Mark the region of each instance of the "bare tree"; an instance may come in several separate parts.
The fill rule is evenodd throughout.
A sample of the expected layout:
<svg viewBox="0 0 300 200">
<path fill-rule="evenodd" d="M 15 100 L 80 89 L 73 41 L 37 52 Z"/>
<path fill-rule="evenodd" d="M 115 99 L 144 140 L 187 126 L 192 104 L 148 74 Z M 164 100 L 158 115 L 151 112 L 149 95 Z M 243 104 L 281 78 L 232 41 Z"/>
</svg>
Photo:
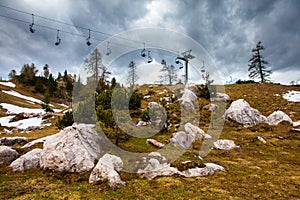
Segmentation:
<svg viewBox="0 0 300 200">
<path fill-rule="evenodd" d="M 48 78 L 50 73 L 49 66 L 47 63 L 43 68 L 44 76 L 47 80 Z"/>
<path fill-rule="evenodd" d="M 256 78 L 260 78 L 261 83 L 263 83 L 269 81 L 270 73 L 271 75 L 272 71 L 267 69 L 265 65 L 269 63 L 263 59 L 263 56 L 262 56 L 260 51 L 265 49 L 261 41 L 259 41 L 256 46 L 256 47 L 252 49 L 253 54 L 252 57 L 248 62 L 250 62 L 248 70 L 249 72 L 249 77 L 252 79 Z"/>
<path fill-rule="evenodd" d="M 161 72 L 163 72 L 163 75 L 160 76 L 161 82 L 168 82 L 169 85 L 172 85 L 177 79 L 177 75 L 175 67 L 172 65 L 167 65 L 166 61 L 164 60 L 162 60 L 161 64 L 163 65 L 163 69 L 162 67 Z"/>
<path fill-rule="evenodd" d="M 131 86 L 129 87 L 133 87 L 135 86 L 138 79 L 137 71 L 136 69 L 136 65 L 132 60 L 129 64 L 128 68 L 129 68 L 128 76 L 127 79 L 127 83 Z"/>
<path fill-rule="evenodd" d="M 85 66 L 85 70 L 90 73 L 92 73 L 92 76 L 95 82 L 96 81 L 98 83 L 100 77 L 104 82 L 108 82 L 109 75 L 112 74 L 108 71 L 107 67 L 102 64 L 102 56 L 99 50 L 96 48 L 84 62 Z"/>
</svg>

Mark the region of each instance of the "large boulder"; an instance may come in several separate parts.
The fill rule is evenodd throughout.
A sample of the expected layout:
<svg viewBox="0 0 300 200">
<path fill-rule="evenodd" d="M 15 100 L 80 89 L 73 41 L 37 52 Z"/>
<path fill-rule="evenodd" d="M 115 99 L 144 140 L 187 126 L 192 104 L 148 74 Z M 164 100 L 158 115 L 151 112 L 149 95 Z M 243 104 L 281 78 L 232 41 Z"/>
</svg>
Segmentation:
<svg viewBox="0 0 300 200">
<path fill-rule="evenodd" d="M 226 120 L 229 121 L 234 121 L 238 123 L 242 124 L 246 127 L 251 127 L 257 125 L 261 123 L 266 123 L 268 122 L 267 118 L 258 111 L 258 110 L 251 107 L 248 102 L 243 99 L 239 99 L 239 100 L 234 101 L 227 110 L 226 110 L 224 115 Z"/>
<path fill-rule="evenodd" d="M 9 147 L 5 146 L 0 146 L 0 164 L 9 164 L 14 160 L 17 158 L 18 154 L 19 153 L 15 150 Z"/>
<path fill-rule="evenodd" d="M 288 123 L 293 124 L 293 122 L 289 116 L 282 111 L 276 111 L 274 112 L 267 117 L 268 123 L 271 125 L 278 125 L 280 122 L 285 121 L 290 122 Z"/>
<path fill-rule="evenodd" d="M 181 172 L 182 175 L 186 177 L 191 177 L 204 176 L 211 175 L 215 172 L 217 171 L 221 171 L 225 172 L 225 170 L 222 166 L 212 163 L 206 163 L 204 168 L 199 168 L 199 167 L 188 169 L 184 171 Z"/>
<path fill-rule="evenodd" d="M 37 148 L 36 148 L 21 156 L 10 164 L 10 166 L 13 170 L 14 171 L 24 171 L 31 168 L 36 168 L 40 167 L 40 157 L 42 150 L 43 149 Z"/>
<path fill-rule="evenodd" d="M 197 97 L 195 93 L 190 90 L 186 88 L 185 90 L 184 88 L 184 92 L 182 96 L 179 101 L 180 101 L 180 105 L 181 105 L 183 109 L 188 111 L 190 110 L 194 110 L 198 108 L 198 106 Z"/>
<path fill-rule="evenodd" d="M 5 138 L 1 138 L 0 141 L 0 145 L 8 146 L 12 146 L 16 144 L 26 144 L 28 141 L 29 140 L 25 137 L 3 137 Z"/>
<path fill-rule="evenodd" d="M 239 148 L 238 147 L 234 142 L 233 140 L 221 139 L 216 141 L 213 144 L 213 145 L 215 149 L 226 150 L 231 150 L 235 148 Z"/>
<path fill-rule="evenodd" d="M 114 155 L 108 154 L 106 154 L 102 157 L 101 157 L 97 164 L 91 173 L 89 179 L 89 183 L 95 183 L 101 181 L 108 180 L 110 187 L 114 188 L 119 186 L 120 185 L 125 185 L 125 182 L 122 181 L 118 173 L 118 171 L 122 170 L 123 166 L 123 163 L 120 157 Z"/>
<path fill-rule="evenodd" d="M 40 164 L 42 168 L 48 169 L 52 169 L 57 171 L 76 172 L 80 172 L 89 171 L 93 169 L 95 159 L 98 159 L 101 153 L 100 143 L 101 139 L 98 134 L 94 129 L 94 125 L 82 124 L 74 124 L 73 126 L 67 127 L 57 134 L 52 137 L 48 138 L 44 143 L 44 147 L 41 153 L 41 157 Z"/>
</svg>

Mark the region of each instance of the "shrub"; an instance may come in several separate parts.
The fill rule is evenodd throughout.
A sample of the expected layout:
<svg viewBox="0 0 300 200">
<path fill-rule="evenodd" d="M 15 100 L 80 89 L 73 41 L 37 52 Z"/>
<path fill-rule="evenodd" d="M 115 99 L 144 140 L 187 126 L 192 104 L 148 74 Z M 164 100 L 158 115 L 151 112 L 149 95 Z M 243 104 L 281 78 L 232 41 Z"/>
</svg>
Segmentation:
<svg viewBox="0 0 300 200">
<path fill-rule="evenodd" d="M 59 117 L 58 120 L 55 125 L 60 129 L 62 129 L 68 126 L 71 126 L 74 122 L 73 116 L 73 112 L 72 111 L 68 111 L 62 116 L 64 117 Z"/>
</svg>

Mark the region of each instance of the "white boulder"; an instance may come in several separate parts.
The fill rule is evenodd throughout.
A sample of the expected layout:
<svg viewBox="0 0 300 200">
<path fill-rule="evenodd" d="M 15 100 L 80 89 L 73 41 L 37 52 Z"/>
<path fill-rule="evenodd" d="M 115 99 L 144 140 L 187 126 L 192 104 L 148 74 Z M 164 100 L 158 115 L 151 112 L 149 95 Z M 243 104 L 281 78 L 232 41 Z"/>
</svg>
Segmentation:
<svg viewBox="0 0 300 200">
<path fill-rule="evenodd" d="M 148 164 L 144 169 L 140 169 L 136 172 L 140 175 L 141 178 L 145 178 L 149 180 L 159 176 L 171 176 L 177 174 L 182 174 L 178 170 L 177 168 L 171 167 L 169 163 L 160 163 L 158 159 L 154 158 L 150 158 L 148 162 Z"/>
<path fill-rule="evenodd" d="M 293 122 L 289 116 L 282 111 L 276 111 L 274 112 L 267 117 L 268 123 L 271 125 L 278 125 L 280 122 L 285 121 L 290 122 L 288 123 L 293 124 Z"/>
<path fill-rule="evenodd" d="M 213 147 L 216 149 L 225 150 L 231 150 L 238 147 L 234 142 L 235 141 L 224 139 L 220 139 L 222 140 L 218 140 L 213 143 Z"/>
<path fill-rule="evenodd" d="M 213 138 L 208 134 L 207 134 L 200 128 L 190 123 L 186 123 L 184 127 L 186 132 L 187 133 L 193 136 L 194 136 L 195 140 L 200 140 L 209 139 Z"/>
<path fill-rule="evenodd" d="M 261 123 L 266 123 L 268 122 L 267 118 L 263 115 L 256 109 L 252 108 L 248 103 L 248 102 L 243 99 L 239 99 L 239 100 L 234 101 L 227 110 L 226 110 L 224 115 L 226 120 L 229 121 L 234 121 L 238 123 L 242 124 L 246 127 L 251 127 L 257 125 Z"/>
<path fill-rule="evenodd" d="M 100 138 L 97 132 L 93 129 L 95 125 L 81 124 L 73 124 L 71 127 L 67 127 L 57 134 L 52 137 L 48 138 L 44 143 L 44 147 L 41 153 L 41 157 L 40 164 L 42 168 L 48 169 L 52 169 L 57 171 L 76 172 L 80 172 L 89 171 L 93 169 L 95 159 L 99 158 L 101 152 L 100 145 Z"/>
<path fill-rule="evenodd" d="M 183 176 L 187 177 L 191 177 L 204 176 L 211 175 L 215 172 L 217 171 L 221 171 L 225 172 L 225 170 L 222 166 L 212 163 L 206 163 L 204 168 L 200 168 L 198 167 L 186 170 L 181 172 Z"/>
<path fill-rule="evenodd" d="M 21 156 L 10 164 L 10 166 L 13 170 L 14 171 L 24 171 L 31 168 L 36 168 L 40 167 L 40 157 L 42 150 L 43 149 L 37 148 L 36 148 Z"/>
<path fill-rule="evenodd" d="M 5 146 L 0 146 L 0 164 L 9 164 L 14 160 L 17 158 L 18 154 L 19 153 L 15 150 L 9 147 Z"/>
<path fill-rule="evenodd" d="M 186 88 L 184 91 L 183 95 L 182 96 L 179 101 L 180 101 L 180 104 L 184 110 L 194 110 L 198 108 L 198 106 L 197 97 L 195 93 L 190 90 Z"/>
<path fill-rule="evenodd" d="M 230 98 L 227 94 L 223 93 L 216 93 L 216 95 L 212 98 L 211 99 L 212 102 L 225 102 L 230 100 Z"/>
<path fill-rule="evenodd" d="M 175 144 L 173 145 L 178 146 L 184 149 L 188 149 L 192 147 L 192 145 L 196 138 L 195 135 L 191 134 L 189 134 L 183 131 L 178 131 L 180 132 L 173 133 L 171 139 L 169 139 L 170 143 Z"/>
<path fill-rule="evenodd" d="M 125 185 L 125 182 L 122 181 L 118 173 L 118 171 L 122 170 L 123 166 L 123 163 L 120 157 L 114 155 L 108 154 L 106 154 L 102 157 L 101 157 L 97 164 L 91 173 L 89 179 L 89 183 L 95 183 L 101 181 L 108 180 L 110 187 L 114 188 L 120 185 Z"/>
</svg>

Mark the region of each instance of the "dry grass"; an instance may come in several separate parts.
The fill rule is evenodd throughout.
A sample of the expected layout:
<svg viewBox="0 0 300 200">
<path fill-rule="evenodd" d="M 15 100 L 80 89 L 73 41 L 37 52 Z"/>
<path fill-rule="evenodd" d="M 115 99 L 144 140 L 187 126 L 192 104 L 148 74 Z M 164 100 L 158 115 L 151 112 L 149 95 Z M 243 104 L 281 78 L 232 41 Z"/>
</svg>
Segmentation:
<svg viewBox="0 0 300 200">
<path fill-rule="evenodd" d="M 287 123 L 282 123 L 277 126 L 271 126 L 263 124 L 252 128 L 247 128 L 231 122 L 224 125 L 220 138 L 231 139 L 241 147 L 230 151 L 213 150 L 205 157 L 204 162 L 212 162 L 224 166 L 227 172 L 218 172 L 211 176 L 193 178 L 171 177 L 161 177 L 150 181 L 138 178 L 133 174 L 121 173 L 122 179 L 126 181 L 126 186 L 113 190 L 108 187 L 106 182 L 95 185 L 88 184 L 89 173 L 78 174 L 62 173 L 34 169 L 21 173 L 16 173 L 6 166 L 0 166 L 0 193 L 1 199 L 300 199 L 300 133 L 291 131 L 291 126 Z M 255 108 L 267 115 L 276 110 L 282 110 L 291 116 L 293 120 L 300 120 L 300 103 L 290 103 L 280 97 L 273 96 L 276 94 L 281 94 L 291 90 L 300 90 L 298 87 L 264 84 L 247 84 L 245 85 L 232 85 L 226 86 L 226 91 L 233 100 L 244 98 Z M 137 152 L 148 152 L 156 149 L 151 146 L 146 146 L 145 139 L 132 138 L 128 141 L 120 144 L 122 148 Z M 32 132 L 25 135 L 31 140 L 58 132 L 53 126 L 39 131 Z M 199 150 L 201 143 L 196 143 L 193 149 L 186 152 L 180 159 L 184 160 L 191 159 Z M 162 142 L 169 138 L 171 133 L 163 133 L 155 136 L 156 139 Z M 162 88 L 148 88 L 144 85 L 141 90 L 145 94 L 151 90 L 162 90 Z M 259 135 L 268 141 L 265 145 L 256 139 Z M 203 118 L 203 128 L 208 128 L 209 119 Z M 151 100 L 157 100 L 161 97 L 154 94 Z"/>
</svg>

